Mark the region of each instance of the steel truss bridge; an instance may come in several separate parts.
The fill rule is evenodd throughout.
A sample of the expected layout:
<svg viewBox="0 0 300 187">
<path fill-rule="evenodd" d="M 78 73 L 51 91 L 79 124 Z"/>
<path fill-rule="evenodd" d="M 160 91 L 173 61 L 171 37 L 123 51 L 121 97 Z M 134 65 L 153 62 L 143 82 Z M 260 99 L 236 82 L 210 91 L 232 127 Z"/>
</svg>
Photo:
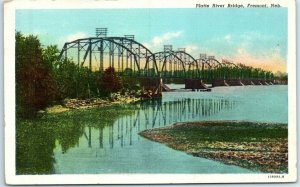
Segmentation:
<svg viewBox="0 0 300 187">
<path fill-rule="evenodd" d="M 147 77 L 169 79 L 195 79 L 200 80 L 206 83 L 215 83 L 215 86 L 228 84 L 223 80 L 245 80 L 245 84 L 272 84 L 274 77 L 272 73 L 264 70 L 250 67 L 240 64 L 235 64 L 229 61 L 223 60 L 219 61 L 213 56 L 208 56 L 205 54 L 200 54 L 198 59 L 186 52 L 184 48 L 180 48 L 175 51 L 171 45 L 164 45 L 164 50 L 159 52 L 153 52 L 144 45 L 138 42 L 134 39 L 134 35 L 126 35 L 123 37 L 107 37 L 107 28 L 96 28 L 96 37 L 84 38 L 65 43 L 59 55 L 59 59 L 70 59 L 76 63 L 81 67 L 87 67 L 94 71 L 102 71 L 109 67 L 113 67 L 121 76 L 140 77 Z M 233 83 L 238 85 L 241 83 Z"/>
</svg>

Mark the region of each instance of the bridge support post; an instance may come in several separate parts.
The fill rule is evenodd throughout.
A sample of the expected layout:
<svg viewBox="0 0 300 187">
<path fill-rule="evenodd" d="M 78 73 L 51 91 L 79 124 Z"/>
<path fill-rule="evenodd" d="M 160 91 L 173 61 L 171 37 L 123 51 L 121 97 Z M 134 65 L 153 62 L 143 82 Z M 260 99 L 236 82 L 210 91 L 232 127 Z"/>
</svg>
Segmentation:
<svg viewBox="0 0 300 187">
<path fill-rule="evenodd" d="M 92 43 L 90 38 L 89 43 L 89 47 L 90 45 L 89 50 L 89 69 L 92 70 Z"/>
<path fill-rule="evenodd" d="M 228 80 L 224 79 L 218 79 L 216 80 L 212 80 L 212 87 L 226 86 L 230 86 L 230 83 L 229 85 Z"/>
<path fill-rule="evenodd" d="M 196 90 L 194 89 L 199 90 L 197 89 L 203 90 L 207 90 L 208 92 L 209 88 L 203 83 L 202 79 L 186 79 L 185 82 L 185 89 L 191 89 Z"/>
<path fill-rule="evenodd" d="M 99 48 L 100 54 L 100 67 L 99 68 L 100 72 L 103 72 L 104 71 L 104 67 L 103 62 L 104 64 L 103 59 L 103 41 L 101 41 L 100 44 L 100 50 Z"/>
</svg>

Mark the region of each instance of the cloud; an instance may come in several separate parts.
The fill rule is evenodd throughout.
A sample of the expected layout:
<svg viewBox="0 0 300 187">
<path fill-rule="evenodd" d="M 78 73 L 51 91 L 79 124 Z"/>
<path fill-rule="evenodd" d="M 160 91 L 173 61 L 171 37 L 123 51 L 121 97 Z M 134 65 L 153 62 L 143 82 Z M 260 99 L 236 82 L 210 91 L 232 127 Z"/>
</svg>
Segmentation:
<svg viewBox="0 0 300 187">
<path fill-rule="evenodd" d="M 67 39 L 65 40 L 69 42 L 82 38 L 86 38 L 87 36 L 87 34 L 83 32 L 76 32 L 78 33 L 71 34 L 65 37 Z"/>
<path fill-rule="evenodd" d="M 278 71 L 286 71 L 287 57 L 286 50 L 287 52 L 287 41 L 285 36 L 270 35 L 257 32 L 244 32 L 246 33 L 232 34 L 226 34 L 206 41 L 202 44 L 210 49 L 210 50 L 215 52 L 214 54 L 218 60 L 225 59 L 231 60 L 236 63 L 241 63 L 252 66 L 261 68 L 275 72 Z"/>
<path fill-rule="evenodd" d="M 280 36 L 268 35 L 256 32 L 244 32 L 246 33 L 232 34 L 225 34 L 219 37 L 215 37 L 207 40 L 200 43 L 188 43 L 179 47 L 185 48 L 185 51 L 190 54 L 196 59 L 199 58 L 199 54 L 202 53 L 207 54 L 207 56 L 215 56 L 215 58 L 219 60 L 226 59 L 234 62 L 235 63 L 242 63 L 251 66 L 275 72 L 279 71 L 286 72 L 287 60 L 286 53 L 287 43 L 285 38 Z M 182 35 L 182 31 L 175 32 L 168 32 L 162 35 L 154 37 L 153 39 L 145 44 L 149 48 L 154 51 L 157 51 L 157 47 L 162 48 L 164 44 L 171 44 L 167 42 L 169 42 L 176 38 L 180 37 Z M 177 49 L 175 46 L 173 50 Z"/>
<path fill-rule="evenodd" d="M 59 48 L 61 48 L 66 42 L 70 42 L 81 38 L 86 38 L 87 36 L 87 34 L 83 32 L 75 32 L 77 33 L 70 34 L 66 36 L 63 36 L 58 39 L 56 43 L 57 43 Z"/>
<path fill-rule="evenodd" d="M 144 45 L 149 48 L 154 49 L 160 47 L 158 48 L 163 48 L 163 45 L 165 45 L 169 44 L 170 41 L 181 36 L 184 33 L 181 31 L 178 31 L 174 32 L 167 32 L 161 35 L 153 37 L 153 39 L 149 42 L 145 42 Z"/>
<path fill-rule="evenodd" d="M 190 44 L 186 45 L 182 48 L 185 48 L 185 51 L 191 55 L 196 59 L 200 58 L 200 54 L 207 54 L 208 56 L 215 55 L 215 51 L 214 53 L 212 50 L 202 46 L 200 46 L 196 44 Z"/>
<path fill-rule="evenodd" d="M 186 52 L 191 54 L 198 53 L 199 53 L 199 46 L 194 44 L 189 44 L 191 45 L 188 45 L 184 47 Z"/>
<path fill-rule="evenodd" d="M 235 51 L 235 49 L 242 47 L 248 49 L 248 50 L 253 52 L 260 53 L 263 51 L 272 47 L 281 42 L 282 46 L 283 46 L 287 45 L 284 43 L 285 39 L 281 37 L 270 35 L 268 35 L 256 32 L 244 32 L 246 33 L 232 34 L 228 34 L 211 39 L 206 41 L 206 45 L 211 46 L 216 46 L 213 48 L 219 48 L 225 52 L 231 51 Z"/>
<path fill-rule="evenodd" d="M 229 60 L 234 62 L 235 63 L 241 63 L 246 65 L 255 67 L 274 72 L 280 71 L 282 72 L 286 72 L 286 62 L 285 58 L 282 57 L 281 54 L 280 48 L 276 47 L 269 49 L 265 51 L 260 55 L 255 55 L 251 53 L 248 49 L 241 47 L 240 47 L 236 49 L 236 51 L 235 55 L 225 55 L 221 57 L 221 58 Z"/>
<path fill-rule="evenodd" d="M 229 34 L 224 36 L 224 40 L 227 42 L 231 42 L 231 40 L 232 36 Z"/>
<path fill-rule="evenodd" d="M 155 46 L 163 45 L 166 42 L 170 41 L 172 39 L 179 37 L 182 33 L 182 31 L 177 31 L 179 32 L 168 32 L 164 34 L 161 36 L 157 36 L 153 38 L 152 42 L 154 45 Z"/>
</svg>

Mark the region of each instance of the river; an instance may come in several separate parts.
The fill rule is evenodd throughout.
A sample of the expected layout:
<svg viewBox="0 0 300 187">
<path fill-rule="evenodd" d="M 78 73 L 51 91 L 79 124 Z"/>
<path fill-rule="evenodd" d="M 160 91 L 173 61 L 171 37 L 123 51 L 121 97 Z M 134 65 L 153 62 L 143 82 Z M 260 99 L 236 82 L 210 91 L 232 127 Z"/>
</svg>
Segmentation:
<svg viewBox="0 0 300 187">
<path fill-rule="evenodd" d="M 151 128 L 156 128 L 171 125 L 176 122 L 185 121 L 228 120 L 239 120 L 288 123 L 288 97 L 287 86 L 273 85 L 269 86 L 216 87 L 212 89 L 212 92 L 164 92 L 161 100 L 137 103 L 138 109 L 132 114 L 122 116 L 116 120 L 109 126 L 102 128 L 96 128 L 85 126 L 83 135 L 79 139 L 77 145 L 71 148 L 66 151 L 62 151 L 59 141 L 55 141 L 54 158 L 55 162 L 54 165 L 55 173 L 70 174 L 124 173 L 216 173 L 250 173 L 255 172 L 250 170 L 236 166 L 228 165 L 219 162 L 192 156 L 182 152 L 174 150 L 162 144 L 150 141 L 139 136 L 138 132 Z M 183 85 L 168 85 L 171 87 L 175 87 L 179 88 Z"/>
</svg>

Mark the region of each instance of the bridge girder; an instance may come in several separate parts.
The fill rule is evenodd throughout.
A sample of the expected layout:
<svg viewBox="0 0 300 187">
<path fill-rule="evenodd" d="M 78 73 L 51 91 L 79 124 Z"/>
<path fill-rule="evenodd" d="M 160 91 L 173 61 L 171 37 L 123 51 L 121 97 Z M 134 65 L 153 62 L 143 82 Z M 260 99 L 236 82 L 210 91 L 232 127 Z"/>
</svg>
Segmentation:
<svg viewBox="0 0 300 187">
<path fill-rule="evenodd" d="M 70 51 L 75 48 L 75 53 L 73 50 L 73 56 L 77 55 L 76 60 L 77 64 L 83 66 L 88 56 L 89 62 L 89 68 L 92 69 L 92 61 L 94 61 L 93 56 L 94 55 L 97 62 L 95 54 L 99 52 L 99 62 L 100 60 L 99 69 L 102 72 L 106 63 L 109 67 L 114 67 L 117 71 L 122 72 L 126 69 L 132 72 L 138 72 L 138 74 L 145 74 L 144 72 L 152 68 L 154 69 L 154 74 L 151 75 L 153 76 L 158 73 L 157 66 L 156 68 L 155 58 L 149 61 L 149 56 L 153 55 L 151 51 L 146 47 L 142 44 L 132 39 L 123 37 L 89 37 L 91 38 L 86 38 L 74 40 L 75 41 L 65 43 L 63 48 L 59 56 L 60 59 L 64 58 L 70 58 Z M 81 56 L 81 52 L 84 52 L 84 57 Z M 148 64 L 144 66 L 140 66 L 143 64 Z M 106 57 L 107 59 L 103 59 Z"/>
<path fill-rule="evenodd" d="M 200 78 L 206 82 L 211 82 L 213 78 L 218 78 L 221 76 L 219 71 L 222 67 L 222 63 L 221 63 L 216 59 L 214 57 L 206 58 L 207 57 L 203 58 L 200 57 L 200 59 L 197 59 L 198 65 L 200 68 Z"/>
<path fill-rule="evenodd" d="M 194 58 L 194 57 L 184 51 L 173 51 L 169 50 L 167 51 L 163 51 L 155 53 L 154 54 L 153 59 L 154 57 L 156 62 L 160 73 L 160 77 L 172 78 L 176 78 L 180 77 L 185 78 L 190 78 L 195 77 L 198 75 L 199 71 L 198 63 L 197 62 Z"/>
</svg>

